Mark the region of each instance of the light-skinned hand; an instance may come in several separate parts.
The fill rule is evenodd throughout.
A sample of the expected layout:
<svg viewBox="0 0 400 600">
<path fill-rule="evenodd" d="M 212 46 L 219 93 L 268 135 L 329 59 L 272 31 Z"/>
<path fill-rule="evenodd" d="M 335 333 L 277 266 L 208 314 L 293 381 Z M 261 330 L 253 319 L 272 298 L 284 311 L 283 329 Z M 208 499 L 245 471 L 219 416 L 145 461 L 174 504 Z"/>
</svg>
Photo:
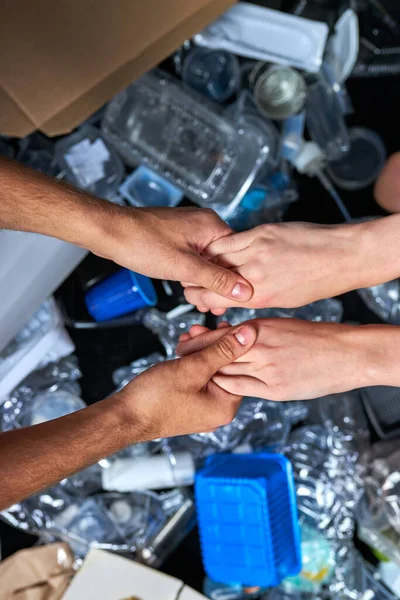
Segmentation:
<svg viewBox="0 0 400 600">
<path fill-rule="evenodd" d="M 330 226 L 317 225 L 306 223 L 282 223 L 262 225 L 248 231 L 224 237 L 210 244 L 203 255 L 217 264 L 233 270 L 252 284 L 254 291 L 252 298 L 245 302 L 240 302 L 241 307 L 256 308 L 278 307 L 285 308 L 298 307 L 320 299 L 334 296 L 358 287 L 360 272 L 365 268 L 366 254 L 362 251 L 364 240 L 363 230 L 369 225 L 362 224 Z M 212 310 L 213 314 L 223 314 L 226 308 L 238 305 L 230 299 L 222 297 L 208 290 L 185 283 L 185 296 L 188 302 L 197 306 L 200 311 Z"/>
<path fill-rule="evenodd" d="M 368 385 L 386 384 L 385 358 L 376 344 L 376 336 L 383 331 L 387 339 L 388 327 L 382 326 L 354 326 L 326 323 L 316 323 L 291 319 L 255 319 L 249 322 L 257 331 L 257 341 L 247 354 L 237 359 L 234 363 L 221 368 L 213 380 L 217 385 L 231 393 L 280 401 L 309 399 L 346 391 Z M 193 326 L 188 334 L 183 334 L 177 349 L 178 354 L 183 356 L 207 347 L 229 331 L 230 325 L 223 322 L 218 330 L 212 331 L 198 325 Z"/>
</svg>

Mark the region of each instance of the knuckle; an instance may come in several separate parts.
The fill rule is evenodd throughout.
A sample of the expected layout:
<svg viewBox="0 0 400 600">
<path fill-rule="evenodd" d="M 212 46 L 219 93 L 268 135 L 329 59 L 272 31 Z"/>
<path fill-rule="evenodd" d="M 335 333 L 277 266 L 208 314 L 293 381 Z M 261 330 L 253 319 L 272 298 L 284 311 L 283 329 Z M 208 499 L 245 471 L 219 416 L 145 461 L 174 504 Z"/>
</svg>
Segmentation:
<svg viewBox="0 0 400 600">
<path fill-rule="evenodd" d="M 254 261 L 248 268 L 248 270 L 246 274 L 250 280 L 250 281 L 255 283 L 258 284 L 263 282 L 264 280 L 264 276 L 262 268 L 262 265 L 258 262 L 260 261 Z"/>
<path fill-rule="evenodd" d="M 218 346 L 218 351 L 221 356 L 222 357 L 232 361 L 236 358 L 235 352 L 235 348 L 233 340 L 229 337 L 224 337 L 219 341 Z"/>
<path fill-rule="evenodd" d="M 214 273 L 213 277 L 212 286 L 215 291 L 224 291 L 229 287 L 230 283 L 230 276 L 228 272 L 223 270 L 219 270 Z"/>
</svg>

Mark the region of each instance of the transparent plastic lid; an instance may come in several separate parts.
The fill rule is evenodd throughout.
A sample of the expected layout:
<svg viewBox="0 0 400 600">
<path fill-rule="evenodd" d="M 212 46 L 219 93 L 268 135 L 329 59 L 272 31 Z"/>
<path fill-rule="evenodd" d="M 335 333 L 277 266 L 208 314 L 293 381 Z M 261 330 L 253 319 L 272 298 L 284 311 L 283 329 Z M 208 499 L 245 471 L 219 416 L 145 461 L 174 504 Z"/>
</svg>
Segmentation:
<svg viewBox="0 0 400 600">
<path fill-rule="evenodd" d="M 373 183 L 378 176 L 386 160 L 386 149 L 380 136 L 373 131 L 369 129 L 361 127 L 356 127 L 349 130 L 350 148 L 349 153 L 342 159 L 331 163 L 328 170 L 330 177 L 338 187 L 351 191 L 362 189 Z"/>
<path fill-rule="evenodd" d="M 235 200 L 238 204 L 268 156 L 268 148 L 265 144 L 265 138 L 254 131 L 238 127 L 225 119 L 211 102 L 184 87 L 184 85 L 159 72 L 147 74 L 117 96 L 108 106 L 102 125 L 103 133 L 130 165 L 144 164 L 175 185 L 183 189 L 187 196 L 201 206 L 228 205 Z"/>
</svg>

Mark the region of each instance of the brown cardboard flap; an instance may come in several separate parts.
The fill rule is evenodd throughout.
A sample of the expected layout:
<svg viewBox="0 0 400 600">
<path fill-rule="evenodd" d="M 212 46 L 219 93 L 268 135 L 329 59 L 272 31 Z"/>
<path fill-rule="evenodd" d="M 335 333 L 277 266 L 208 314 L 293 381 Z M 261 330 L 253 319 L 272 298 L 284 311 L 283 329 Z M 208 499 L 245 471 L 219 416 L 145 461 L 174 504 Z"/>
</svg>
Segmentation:
<svg viewBox="0 0 400 600">
<path fill-rule="evenodd" d="M 180 45 L 186 38 L 190 37 L 232 5 L 234 0 L 146 0 L 142 2 L 134 0 L 76 0 L 68 3 L 55 0 L 39 0 L 29 3 L 23 0 L 0 0 L 0 132 L 12 135 L 24 135 L 37 128 L 52 136 L 69 131 L 142 73 L 155 65 Z"/>
</svg>

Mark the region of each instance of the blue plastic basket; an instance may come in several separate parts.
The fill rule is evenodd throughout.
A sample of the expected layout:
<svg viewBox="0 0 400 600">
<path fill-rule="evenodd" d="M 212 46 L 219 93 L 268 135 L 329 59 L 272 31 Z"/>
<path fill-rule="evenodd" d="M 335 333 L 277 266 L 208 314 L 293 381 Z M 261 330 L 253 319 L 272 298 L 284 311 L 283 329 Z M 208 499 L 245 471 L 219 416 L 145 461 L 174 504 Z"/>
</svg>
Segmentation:
<svg viewBox="0 0 400 600">
<path fill-rule="evenodd" d="M 301 569 L 301 555 L 300 532 L 298 523 L 294 480 L 290 461 L 284 455 L 261 453 L 246 455 L 217 455 L 208 459 L 205 468 L 196 475 L 195 490 L 203 561 L 207 575 L 215 581 L 265 587 L 276 586 L 287 576 L 297 574 Z"/>
<path fill-rule="evenodd" d="M 151 280 L 147 277 L 136 273 L 127 269 L 120 269 L 119 271 L 96 285 L 87 292 L 85 296 L 85 300 L 88 311 L 95 321 L 99 322 L 112 319 L 135 311 L 146 306 L 154 306 L 157 301 L 157 296 Z"/>
</svg>

